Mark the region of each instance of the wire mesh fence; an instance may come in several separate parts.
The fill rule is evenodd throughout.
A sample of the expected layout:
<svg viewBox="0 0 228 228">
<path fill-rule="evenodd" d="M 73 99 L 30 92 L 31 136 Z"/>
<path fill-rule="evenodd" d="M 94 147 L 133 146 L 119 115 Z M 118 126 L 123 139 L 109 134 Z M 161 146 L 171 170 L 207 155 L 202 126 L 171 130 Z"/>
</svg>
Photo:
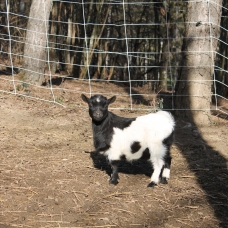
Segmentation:
<svg viewBox="0 0 228 228">
<path fill-rule="evenodd" d="M 221 11 L 221 23 L 214 25 L 209 15 L 209 21 L 186 21 L 187 6 L 191 1 L 127 1 L 108 1 L 100 0 L 95 2 L 83 0 L 79 1 L 63 1 L 59 0 L 49 1 L 38 1 L 36 4 L 30 0 L 2 0 L 0 4 L 1 15 L 0 38 L 1 51 L 0 64 L 0 91 L 30 97 L 57 103 L 61 103 L 58 96 L 61 91 L 72 95 L 84 92 L 90 94 L 98 93 L 106 95 L 115 94 L 127 98 L 128 108 L 136 110 L 135 101 L 142 98 L 147 101 L 143 107 L 137 107 L 137 109 L 151 109 L 151 102 L 154 106 L 166 109 L 176 109 L 174 102 L 176 95 L 176 84 L 182 80 L 178 75 L 181 68 L 186 68 L 182 61 L 184 54 L 183 41 L 186 37 L 186 24 L 192 24 L 198 28 L 208 27 L 209 31 L 204 38 L 212 43 L 216 40 L 218 44 L 216 50 L 208 49 L 203 52 L 214 57 L 213 66 L 214 71 L 210 80 L 200 79 L 211 83 L 211 110 L 220 110 L 228 114 L 226 106 L 228 99 L 228 47 L 227 43 L 228 33 L 227 3 L 220 4 Z M 220 32 L 219 39 L 213 35 L 214 26 L 218 28 Z M 219 3 L 215 1 L 204 1 L 209 8 Z M 168 96 L 170 105 L 164 106 L 163 101 Z M 194 39 L 203 40 L 201 36 L 194 35 Z M 193 92 L 187 96 L 196 96 L 200 95 Z M 212 63 L 209 62 L 202 67 L 210 67 Z M 191 53 L 195 54 L 202 51 L 196 49 Z M 191 80 L 197 83 L 199 78 L 192 78 Z M 109 85 L 115 86 L 110 90 Z M 202 96 L 206 96 L 202 90 Z"/>
</svg>

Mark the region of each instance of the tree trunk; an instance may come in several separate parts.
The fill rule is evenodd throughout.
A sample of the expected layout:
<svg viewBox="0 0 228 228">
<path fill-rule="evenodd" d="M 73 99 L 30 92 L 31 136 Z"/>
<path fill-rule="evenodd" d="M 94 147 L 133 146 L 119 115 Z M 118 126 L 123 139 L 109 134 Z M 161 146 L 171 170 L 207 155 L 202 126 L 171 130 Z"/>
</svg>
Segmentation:
<svg viewBox="0 0 228 228">
<path fill-rule="evenodd" d="M 103 73 L 103 77 L 101 78 L 105 78 L 108 77 L 109 79 L 111 78 L 110 73 L 110 52 L 109 54 L 110 48 L 110 40 L 109 40 L 111 36 L 111 28 L 110 24 L 112 23 L 112 5 L 110 5 L 109 10 L 107 21 L 108 25 L 107 26 L 107 41 L 106 41 L 104 46 L 105 46 L 106 55 L 105 58 L 105 65 Z"/>
<path fill-rule="evenodd" d="M 26 41 L 24 51 L 24 72 L 23 77 L 24 81 L 33 84 L 37 85 L 41 85 L 44 81 L 44 74 L 46 63 L 46 51 L 48 27 L 48 23 L 50 12 L 52 8 L 52 0 L 43 0 L 41 1 L 33 0 L 30 10 L 29 19 L 27 27 Z"/>
<path fill-rule="evenodd" d="M 161 58 L 160 67 L 159 72 L 160 70 L 159 87 L 159 88 L 163 90 L 164 91 L 168 90 L 167 89 L 168 70 L 169 60 L 169 43 L 168 45 L 169 40 L 167 39 L 163 42 Z"/>
<path fill-rule="evenodd" d="M 104 18 L 102 18 L 102 12 L 104 0 L 99 0 L 101 1 L 97 4 L 96 5 L 96 17 L 95 24 L 93 27 L 93 29 L 87 45 L 86 46 L 87 39 L 85 39 L 84 50 L 84 58 L 83 62 L 84 66 L 82 67 L 81 72 L 79 78 L 83 79 L 86 78 L 88 71 L 89 68 L 92 61 L 93 56 L 95 48 L 99 45 L 99 42 L 104 30 L 104 26 L 106 22 L 109 14 L 109 7 Z M 98 25 L 96 25 L 100 23 L 104 25 L 102 26 Z"/>
<path fill-rule="evenodd" d="M 72 73 L 74 77 L 78 78 L 80 74 L 81 69 L 80 65 L 81 65 L 83 53 L 82 51 L 84 40 L 82 39 L 74 39 L 74 45 L 75 53 L 73 65 L 73 69 Z M 74 22 L 76 22 L 79 24 L 75 25 L 76 32 L 75 30 L 75 36 L 78 37 L 85 37 L 83 14 L 83 5 L 80 6 L 82 7 L 74 7 L 75 12 L 74 15 Z"/>
<path fill-rule="evenodd" d="M 217 44 L 217 39 L 219 36 L 219 27 L 221 18 L 222 0 L 215 0 L 214 2 L 201 0 L 188 3 L 188 10 L 186 19 L 186 32 L 183 45 L 183 55 L 179 77 L 179 79 L 176 85 L 176 98 L 175 102 L 176 114 L 182 117 L 186 117 L 197 124 L 202 125 L 210 123 L 210 112 L 211 88 L 214 71 L 214 63 Z"/>
<path fill-rule="evenodd" d="M 73 14 L 73 4 L 66 4 L 66 10 L 65 8 L 67 20 L 67 32 L 65 56 L 65 61 L 66 65 L 65 66 L 65 70 L 69 73 L 67 74 L 71 75 L 73 67 L 73 65 L 71 63 L 71 56 L 72 56 L 71 52 L 72 46 L 71 48 L 72 41 L 72 37 L 76 35 L 74 34 L 73 33 L 73 20 L 72 22 Z"/>
<path fill-rule="evenodd" d="M 55 73 L 57 69 L 57 60 L 56 45 L 57 41 L 56 36 L 58 27 L 57 29 L 57 25 L 58 15 L 59 6 L 58 2 L 54 2 L 51 14 L 51 21 L 52 19 L 51 25 L 49 37 L 50 44 L 49 45 L 50 49 L 49 51 L 50 69 L 52 73 Z"/>
<path fill-rule="evenodd" d="M 174 25 L 171 12 L 168 12 L 167 10 L 167 6 L 164 1 L 164 3 L 160 4 L 159 9 L 161 15 L 162 15 L 166 22 L 166 39 L 163 39 L 163 44 L 161 48 L 162 52 L 161 56 L 160 67 L 159 72 L 160 70 L 159 86 L 162 90 L 166 91 L 167 89 L 168 71 L 168 68 L 170 64 L 171 55 L 170 52 L 170 47 L 172 46 L 173 34 L 173 27 Z M 173 8 L 174 7 L 174 3 L 172 2 L 169 3 L 169 8 Z"/>
</svg>

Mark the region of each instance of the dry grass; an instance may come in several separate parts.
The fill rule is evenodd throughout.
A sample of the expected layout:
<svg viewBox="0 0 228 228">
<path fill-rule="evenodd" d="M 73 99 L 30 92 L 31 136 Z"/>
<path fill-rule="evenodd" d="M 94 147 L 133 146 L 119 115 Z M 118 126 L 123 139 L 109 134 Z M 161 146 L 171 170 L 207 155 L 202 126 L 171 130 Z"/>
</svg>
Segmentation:
<svg viewBox="0 0 228 228">
<path fill-rule="evenodd" d="M 90 153 L 93 149 L 91 128 L 87 110 L 79 98 L 80 90 L 85 91 L 86 85 L 78 84 L 79 93 L 67 94 L 61 91 L 62 101 L 66 108 L 50 103 L 2 94 L 0 95 L 1 107 L 1 116 L 0 121 L 1 135 L 0 176 L 1 180 L 0 193 L 0 227 L 109 227 L 165 227 L 169 228 L 184 227 L 228 227 L 228 177 L 227 162 L 228 156 L 226 148 L 228 143 L 227 122 L 218 118 L 214 119 L 212 127 L 200 129 L 200 135 L 195 137 L 193 133 L 194 127 L 183 128 L 187 124 L 182 120 L 177 120 L 177 128 L 176 141 L 171 150 L 173 158 L 172 162 L 171 179 L 168 185 L 159 185 L 153 189 L 146 188 L 150 178 L 151 168 L 146 162 L 125 163 L 120 166 L 120 183 L 116 186 L 110 186 L 108 182 L 110 170 L 104 159 L 100 158 L 93 158 Z M 139 112 L 113 110 L 115 113 L 126 116 L 137 116 Z M 128 102 L 126 97 L 126 104 L 122 99 L 117 101 L 115 107 L 125 106 Z M 111 91 L 115 91 L 116 85 L 105 85 Z M 99 85 L 94 90 L 100 91 Z"/>
</svg>

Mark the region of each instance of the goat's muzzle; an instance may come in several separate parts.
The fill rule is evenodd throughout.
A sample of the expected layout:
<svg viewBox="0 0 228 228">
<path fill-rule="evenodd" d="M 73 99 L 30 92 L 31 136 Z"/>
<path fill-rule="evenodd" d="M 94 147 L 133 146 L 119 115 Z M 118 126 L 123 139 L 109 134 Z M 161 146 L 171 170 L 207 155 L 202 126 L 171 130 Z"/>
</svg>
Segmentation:
<svg viewBox="0 0 228 228">
<path fill-rule="evenodd" d="M 103 118 L 103 113 L 99 110 L 97 110 L 93 112 L 93 118 L 97 120 L 99 120 Z"/>
</svg>

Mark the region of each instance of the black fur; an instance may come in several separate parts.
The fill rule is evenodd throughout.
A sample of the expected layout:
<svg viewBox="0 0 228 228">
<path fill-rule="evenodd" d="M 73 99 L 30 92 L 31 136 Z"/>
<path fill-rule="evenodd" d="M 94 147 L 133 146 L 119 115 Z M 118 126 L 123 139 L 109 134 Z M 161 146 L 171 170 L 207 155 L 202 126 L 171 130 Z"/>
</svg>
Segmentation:
<svg viewBox="0 0 228 228">
<path fill-rule="evenodd" d="M 131 152 L 134 153 L 138 152 L 139 151 L 141 147 L 140 142 L 136 141 L 132 143 L 131 146 Z"/>
<path fill-rule="evenodd" d="M 171 144 L 172 146 L 174 135 L 173 131 L 167 138 L 163 140 L 163 144 L 166 145 L 167 149 L 167 150 L 171 150 L 170 149 Z"/>
<path fill-rule="evenodd" d="M 153 182 L 150 182 L 147 186 L 147 187 L 151 187 L 152 188 L 156 186 L 157 185 Z"/>
<path fill-rule="evenodd" d="M 96 152 L 103 152 L 107 151 L 110 147 L 110 145 L 106 145 L 104 147 L 100 147 L 97 151 L 96 149 Z"/>
<path fill-rule="evenodd" d="M 109 149 L 113 134 L 113 127 L 123 129 L 130 126 L 132 122 L 136 118 L 126 118 L 120 117 L 111 112 L 108 111 L 108 105 L 114 102 L 116 98 L 115 96 L 109 99 L 105 97 L 98 95 L 94 95 L 89 100 L 86 96 L 82 94 L 81 96 L 83 101 L 87 103 L 89 107 L 89 114 L 92 119 L 92 125 L 93 133 L 94 145 L 96 152 L 104 152 Z M 118 182 L 118 165 L 119 161 L 111 161 L 112 174 L 109 183 L 116 185 Z M 123 156 L 119 159 L 121 160 L 125 159 L 125 156 Z"/>
<path fill-rule="evenodd" d="M 143 152 L 141 159 L 145 160 L 149 160 L 150 158 L 150 152 L 148 148 L 146 148 Z"/>
<path fill-rule="evenodd" d="M 114 127 L 118 128 L 123 129 L 127 127 L 131 124 L 131 122 L 135 120 L 134 118 L 130 119 L 125 118 L 121 118 L 110 112 L 109 111 L 105 119 L 101 121 L 96 121 L 92 120 L 92 125 L 94 140 L 94 146 L 96 150 L 101 150 L 99 149 L 104 148 L 110 146 L 110 143 L 112 139 L 113 133 L 113 129 Z"/>
<path fill-rule="evenodd" d="M 170 136 L 167 137 L 167 138 L 163 140 L 163 144 L 166 146 L 167 150 L 167 152 L 164 158 L 165 163 L 164 168 L 166 168 L 170 169 L 171 165 L 171 160 L 172 158 L 170 154 L 170 148 L 173 142 L 174 134 L 175 133 L 171 133 Z"/>
<path fill-rule="evenodd" d="M 161 171 L 160 178 L 160 183 L 164 184 L 168 184 L 168 182 L 166 178 L 164 177 L 162 177 L 162 173 L 164 169 L 165 168 L 166 168 L 170 169 L 171 167 L 171 160 L 172 158 L 170 154 L 170 148 L 173 142 L 173 133 L 171 133 L 170 136 L 169 136 L 165 139 L 163 140 L 163 144 L 165 145 L 167 149 L 167 153 L 165 154 L 164 159 L 165 163 Z"/>
<path fill-rule="evenodd" d="M 125 155 L 121 155 L 120 160 L 126 160 L 126 156 Z"/>
<path fill-rule="evenodd" d="M 113 137 L 114 128 L 118 128 L 122 130 L 125 128 L 129 127 L 136 118 L 128 118 L 120 117 L 111 112 L 108 111 L 108 106 L 115 101 L 116 97 L 114 96 L 109 99 L 101 95 L 95 95 L 89 98 L 82 94 L 81 96 L 83 101 L 87 103 L 89 107 L 89 114 L 92 120 L 92 124 L 94 145 L 96 152 L 106 152 L 110 147 L 111 142 Z M 161 142 L 167 147 L 167 152 L 164 158 L 159 158 L 164 160 L 164 165 L 162 171 L 166 168 L 170 169 L 171 163 L 170 148 L 173 141 L 173 133 Z M 118 160 L 109 161 L 110 165 L 111 165 L 112 171 L 111 177 L 109 183 L 116 185 L 118 182 L 118 165 L 121 160 L 126 160 L 126 156 L 123 155 L 116 159 Z M 139 141 L 135 141 L 130 145 L 131 152 L 132 154 L 136 153 L 140 150 L 142 146 Z M 141 158 L 145 160 L 149 160 L 152 152 L 147 147 L 143 152 Z M 161 183 L 167 184 L 166 177 L 161 176 Z M 153 187 L 158 183 L 151 182 L 147 187 Z"/>
<path fill-rule="evenodd" d="M 110 184 L 114 184 L 114 185 L 118 184 L 119 175 L 118 174 L 118 166 L 119 162 L 116 161 L 115 164 L 111 164 L 112 172 L 111 177 L 109 181 Z"/>
<path fill-rule="evenodd" d="M 116 98 L 115 97 L 115 96 L 109 99 L 105 97 L 99 95 L 95 95 L 90 98 L 90 99 L 86 97 L 86 96 L 82 94 L 82 98 L 84 102 L 86 102 L 89 106 L 89 112 L 90 116 L 92 119 L 92 124 L 94 144 L 96 151 L 101 151 L 105 152 L 105 147 L 107 151 L 109 149 L 111 140 L 112 140 L 113 131 L 113 127 L 123 129 L 129 126 L 135 119 L 136 118 L 126 118 L 120 117 L 111 112 L 108 111 L 108 105 L 114 102 Z M 101 102 L 97 102 L 97 99 L 101 100 L 99 101 Z"/>
</svg>

